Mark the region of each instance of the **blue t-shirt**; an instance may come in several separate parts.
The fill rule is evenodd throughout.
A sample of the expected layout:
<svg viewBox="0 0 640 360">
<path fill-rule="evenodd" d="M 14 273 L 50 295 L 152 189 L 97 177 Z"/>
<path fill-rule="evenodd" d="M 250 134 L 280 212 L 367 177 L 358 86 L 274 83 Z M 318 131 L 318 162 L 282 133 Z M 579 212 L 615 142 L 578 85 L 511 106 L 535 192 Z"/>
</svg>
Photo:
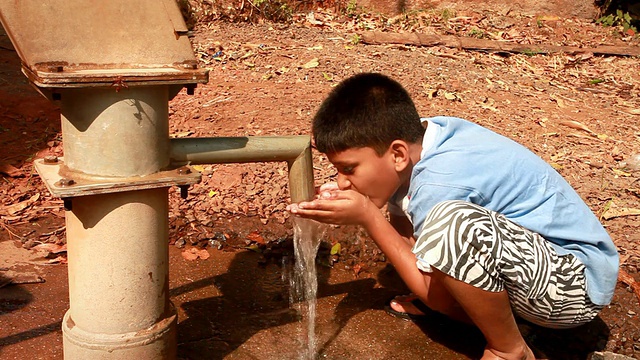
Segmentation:
<svg viewBox="0 0 640 360">
<path fill-rule="evenodd" d="M 457 118 L 441 116 L 422 120 L 428 122 L 420 160 L 413 169 L 408 195 L 409 200 L 407 210 L 417 239 L 427 214 L 435 204 L 447 200 L 464 200 L 500 213 L 510 220 L 542 236 L 549 241 L 560 255 L 573 254 L 584 264 L 588 295 L 594 304 L 605 305 L 611 301 L 617 280 L 619 261 L 617 250 L 610 237 L 597 218 L 572 187 L 547 163 L 522 145 L 471 122 Z"/>
</svg>

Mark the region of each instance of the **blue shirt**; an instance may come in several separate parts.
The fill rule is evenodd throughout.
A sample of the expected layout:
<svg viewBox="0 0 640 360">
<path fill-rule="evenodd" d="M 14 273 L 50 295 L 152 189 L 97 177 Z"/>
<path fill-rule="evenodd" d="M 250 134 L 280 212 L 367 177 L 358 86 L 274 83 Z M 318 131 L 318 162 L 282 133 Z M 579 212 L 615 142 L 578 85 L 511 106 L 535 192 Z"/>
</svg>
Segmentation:
<svg viewBox="0 0 640 360">
<path fill-rule="evenodd" d="M 414 228 L 414 234 L 418 236 L 428 212 L 435 204 L 447 200 L 462 200 L 479 205 L 502 214 L 515 223 L 541 235 L 548 240 L 560 255 L 573 254 L 584 264 L 588 295 L 594 304 L 605 305 L 611 301 L 617 280 L 619 261 L 617 250 L 610 237 L 597 218 L 572 187 L 548 164 L 528 149 L 512 140 L 463 119 L 442 116 L 422 120 L 428 122 L 420 160 L 413 169 L 408 195 L 409 201 L 407 210 Z"/>
</svg>

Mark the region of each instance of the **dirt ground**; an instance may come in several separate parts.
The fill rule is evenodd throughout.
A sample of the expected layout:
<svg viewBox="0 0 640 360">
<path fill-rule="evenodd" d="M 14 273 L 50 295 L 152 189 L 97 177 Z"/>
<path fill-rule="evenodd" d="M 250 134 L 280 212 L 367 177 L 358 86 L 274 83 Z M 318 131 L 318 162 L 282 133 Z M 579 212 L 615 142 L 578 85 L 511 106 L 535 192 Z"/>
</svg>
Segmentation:
<svg viewBox="0 0 640 360">
<path fill-rule="evenodd" d="M 360 40 L 363 29 L 464 36 L 521 43 L 593 47 L 600 45 L 638 46 L 638 36 L 622 33 L 621 28 L 604 28 L 585 20 L 527 16 L 512 13 L 434 10 L 389 19 L 369 14 L 340 14 L 319 10 L 295 16 L 289 23 L 232 23 L 220 20 L 197 24 L 192 42 L 201 66 L 210 69 L 209 84 L 198 86 L 193 96 L 181 91 L 170 103 L 170 132 L 174 137 L 298 135 L 310 133 L 310 120 L 322 99 L 340 80 L 360 72 L 380 72 L 395 78 L 407 88 L 422 116 L 451 115 L 469 119 L 522 143 L 551 164 L 570 182 L 610 232 L 621 254 L 621 276 L 613 302 L 598 318 L 598 326 L 588 328 L 585 347 L 622 354 L 640 359 L 640 216 L 640 182 L 640 62 L 634 57 L 554 54 L 514 54 L 468 51 L 458 48 L 363 44 Z M 19 61 L 5 34 L 0 37 L 0 223 L 0 242 L 12 241 L 26 252 L 43 251 L 52 266 L 65 267 L 64 211 L 60 200 L 52 198 L 34 171 L 32 160 L 47 155 L 63 155 L 58 109 L 30 88 L 19 70 Z M 244 253 L 249 246 L 260 252 L 253 261 L 264 263 L 289 248 L 292 231 L 285 208 L 288 201 L 286 164 L 276 163 L 199 165 L 204 181 L 192 187 L 186 201 L 173 189 L 170 193 L 170 246 L 186 252 L 193 247 Z M 355 279 L 375 278 L 385 258 L 360 229 L 334 227 L 328 232 L 319 259 L 320 265 L 348 270 Z M 334 178 L 335 172 L 322 155 L 314 154 L 316 186 Z M 538 335 L 537 343 L 559 341 L 547 347 L 563 347 L 560 337 Z M 0 266 L 5 278 L 15 269 L 0 253 Z M 12 304 L 0 302 L 0 319 L 12 311 Z M 332 256 L 328 249 L 340 242 L 342 251 Z M 567 351 L 584 354 L 579 344 Z"/>
</svg>

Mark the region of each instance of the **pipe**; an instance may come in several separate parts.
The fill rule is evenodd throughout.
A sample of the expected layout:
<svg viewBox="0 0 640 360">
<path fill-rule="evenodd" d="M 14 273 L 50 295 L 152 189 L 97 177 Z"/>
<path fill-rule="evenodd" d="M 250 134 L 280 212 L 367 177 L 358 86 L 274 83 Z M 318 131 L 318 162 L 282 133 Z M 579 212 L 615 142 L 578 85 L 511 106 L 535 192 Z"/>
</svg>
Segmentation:
<svg viewBox="0 0 640 360">
<path fill-rule="evenodd" d="M 169 297 L 168 232 L 168 187 L 71 198 L 72 205 L 66 214 L 70 307 L 63 320 L 63 342 L 65 359 L 175 359 L 177 316 Z M 61 91 L 61 112 L 66 171 L 72 173 L 114 177 L 141 176 L 156 173 L 169 164 L 168 115 L 168 85 L 151 87 L 137 87 L 118 92 L 112 89 L 70 89 Z"/>
<path fill-rule="evenodd" d="M 201 138 L 179 138 L 170 140 L 170 156 L 172 165 L 230 163 L 286 161 L 288 165 L 290 194 L 292 202 L 298 202 L 310 199 L 314 194 L 314 182 L 312 161 L 311 142 L 309 136 L 266 136 L 264 137 L 223 137 Z"/>
</svg>

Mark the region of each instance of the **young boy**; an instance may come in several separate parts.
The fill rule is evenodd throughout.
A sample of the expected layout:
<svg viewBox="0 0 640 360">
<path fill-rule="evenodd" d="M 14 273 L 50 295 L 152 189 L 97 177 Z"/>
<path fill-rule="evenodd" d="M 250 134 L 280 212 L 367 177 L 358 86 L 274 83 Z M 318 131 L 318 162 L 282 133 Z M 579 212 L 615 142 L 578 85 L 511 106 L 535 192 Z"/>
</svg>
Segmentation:
<svg viewBox="0 0 640 360">
<path fill-rule="evenodd" d="M 449 117 L 420 118 L 408 93 L 400 84 L 381 74 L 363 73 L 344 80 L 325 99 L 313 120 L 313 135 L 317 149 L 325 154 L 338 171 L 337 183 L 323 184 L 316 199 L 288 206 L 292 214 L 326 223 L 361 225 L 385 254 L 413 294 L 430 308 L 458 320 L 472 322 L 482 331 L 487 342 L 482 359 L 533 359 L 534 355 L 519 332 L 514 315 L 545 327 L 568 328 L 590 322 L 611 299 L 617 279 L 618 255 L 612 240 L 583 200 L 556 171 L 529 150 L 513 141 L 465 120 Z M 388 203 L 390 221 L 378 210 Z M 398 310 L 403 305 L 396 302 L 391 305 Z"/>
</svg>

